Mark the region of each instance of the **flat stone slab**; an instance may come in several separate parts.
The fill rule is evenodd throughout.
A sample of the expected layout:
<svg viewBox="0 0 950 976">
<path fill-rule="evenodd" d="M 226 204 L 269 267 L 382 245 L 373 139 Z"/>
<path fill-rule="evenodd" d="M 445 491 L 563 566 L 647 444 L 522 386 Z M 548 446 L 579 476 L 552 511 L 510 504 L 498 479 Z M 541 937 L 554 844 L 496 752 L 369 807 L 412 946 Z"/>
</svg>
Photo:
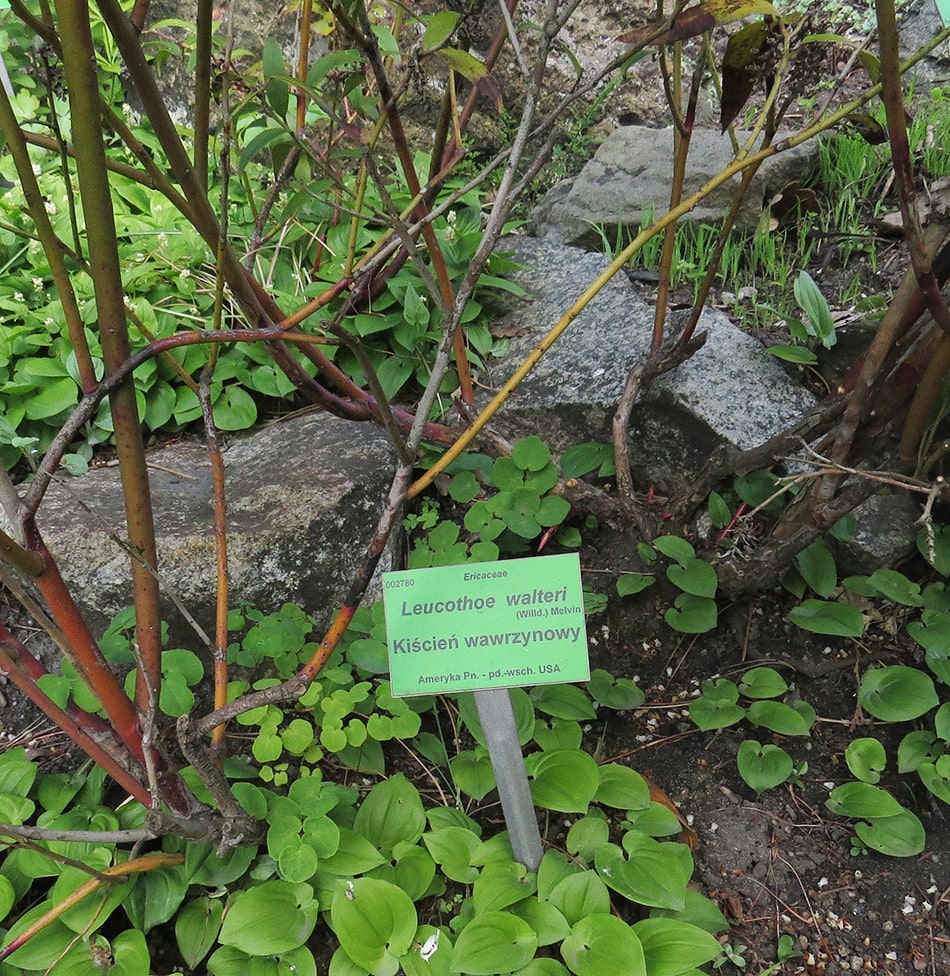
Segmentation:
<svg viewBox="0 0 950 976">
<path fill-rule="evenodd" d="M 738 329 L 723 313 L 706 309 L 698 327 L 709 335 L 705 345 L 690 359 L 655 382 L 644 402 L 635 409 L 631 425 L 631 461 L 636 476 L 646 484 L 669 482 L 701 462 L 724 440 L 743 450 L 759 445 L 794 422 L 816 402 L 812 394 L 789 377 L 757 340 Z M 602 289 L 526 378 L 495 418 L 499 427 L 513 438 L 535 433 L 558 451 L 584 441 L 610 441 L 610 422 L 630 369 L 648 354 L 655 310 L 641 299 L 621 271 Z M 507 356 L 489 367 L 491 384 L 498 387 L 609 262 L 602 256 L 542 239 L 515 236 L 506 238 L 499 247 L 524 267 L 509 276 L 529 294 L 494 327 L 512 336 Z"/>
<path fill-rule="evenodd" d="M 673 129 L 625 125 L 612 132 L 577 176 L 554 187 L 532 215 L 532 233 L 562 243 L 599 247 L 603 238 L 612 243 L 620 231 L 630 239 L 639 231 L 641 223 L 668 212 L 673 151 Z M 804 181 L 817 163 L 818 141 L 814 140 L 766 159 L 756 174 L 739 214 L 738 225 L 745 229 L 755 229 L 764 207 L 776 192 L 793 180 Z M 694 130 L 688 158 L 683 200 L 692 195 L 734 159 L 732 143 L 728 136 L 711 129 Z M 713 191 L 682 220 L 693 222 L 715 223 L 725 217 L 740 182 L 738 174 Z"/>
<path fill-rule="evenodd" d="M 321 413 L 309 413 L 274 422 L 232 443 L 225 451 L 231 604 L 245 600 L 266 613 L 294 601 L 323 621 L 340 603 L 365 552 L 390 483 L 394 456 L 384 433 L 372 424 L 349 422 Z M 64 478 L 51 486 L 38 514 L 39 527 L 83 611 L 100 626 L 131 601 L 128 555 L 114 538 L 124 536 L 124 513 L 118 467 L 103 467 L 78 478 Z M 158 538 L 159 568 L 163 578 L 204 628 L 212 627 L 216 585 L 211 463 L 202 442 L 181 442 L 147 454 Z M 177 635 L 187 625 L 164 594 L 163 615 Z"/>
</svg>

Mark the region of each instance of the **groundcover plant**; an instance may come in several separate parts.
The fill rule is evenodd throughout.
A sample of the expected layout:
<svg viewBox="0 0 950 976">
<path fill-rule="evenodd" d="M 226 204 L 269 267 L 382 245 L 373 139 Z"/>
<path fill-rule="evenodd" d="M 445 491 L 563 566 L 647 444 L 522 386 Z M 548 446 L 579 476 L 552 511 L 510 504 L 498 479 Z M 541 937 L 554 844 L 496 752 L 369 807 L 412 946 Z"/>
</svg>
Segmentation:
<svg viewBox="0 0 950 976">
<path fill-rule="evenodd" d="M 499 9 L 484 56 L 469 52 L 461 13 L 422 5 L 368 7 L 360 0 L 298 6 L 293 60 L 271 39 L 258 57 L 235 49 L 227 15 L 200 0 L 194 23 L 150 21 L 148 3 L 10 0 L 0 32 L 9 85 L 0 86 L 2 302 L 0 440 L 7 470 L 0 479 L 2 582 L 62 650 L 62 668 L 52 674 L 8 627 L 0 626 L 2 670 L 89 758 L 82 769 L 44 774 L 18 749 L 0 761 L 0 809 L 8 842 L 0 888 L 8 929 L 0 955 L 4 972 L 149 971 L 149 931 L 172 925 L 182 961 L 213 973 L 315 972 L 314 933 L 322 914 L 339 941 L 333 974 L 418 972 L 688 975 L 718 955 L 719 910 L 687 888 L 692 856 L 678 821 L 630 768 L 599 765 L 580 745 L 593 705 L 632 707 L 637 694 L 602 673 L 588 687 L 513 695 L 537 806 L 572 817 L 565 850 L 549 849 L 535 874 L 513 860 L 504 834 L 490 835 L 460 808 L 458 797 L 483 798 L 493 785 L 472 707 L 461 700 L 448 714 L 476 743 L 450 751 L 423 719 L 433 703 L 393 699 L 379 665 L 379 617 L 357 616 L 369 579 L 403 510 L 481 434 L 496 456 L 492 499 L 477 499 L 465 529 L 484 545 L 463 558 L 502 554 L 503 534 L 530 540 L 555 527 L 564 506 L 605 505 L 651 544 L 671 526 L 682 527 L 724 478 L 768 468 L 805 434 L 822 459 L 789 504 L 770 516 L 767 540 L 744 563 L 724 562 L 712 578 L 684 550 L 666 553 L 684 596 L 674 620 L 708 622 L 716 586 L 732 595 L 777 574 L 877 484 L 859 469 L 928 460 L 935 415 L 943 411 L 950 317 L 940 292 L 949 253 L 939 233 L 920 229 L 902 99 L 893 3 L 878 3 L 879 57 L 866 55 L 867 91 L 845 106 L 821 108 L 798 135 L 774 142 L 784 112 L 820 72 L 828 44 L 849 43 L 761 0 L 681 6 L 624 33 L 624 53 L 565 97 L 545 92 L 546 62 L 575 8 L 550 0 L 534 22 L 511 0 Z M 627 457 L 626 418 L 645 384 L 698 348 L 694 322 L 669 342 L 664 326 L 675 223 L 714 187 L 742 173 L 741 194 L 761 161 L 839 122 L 881 93 L 912 266 L 865 355 L 837 392 L 792 430 L 747 456 L 715 458 L 661 518 L 634 494 Z M 472 373 L 493 348 L 483 303 L 511 288 L 495 250 L 520 195 L 545 166 L 564 118 L 602 83 L 627 73 L 658 51 L 677 132 L 669 212 L 624 247 L 481 412 L 476 408 Z M 228 596 L 226 495 L 218 432 L 250 426 L 262 404 L 292 392 L 340 418 L 383 425 L 398 456 L 371 543 L 343 604 L 320 641 L 308 642 L 318 608 L 285 608 L 276 617 L 235 610 Z M 656 234 L 665 233 L 654 339 L 629 381 L 615 418 L 616 495 L 554 477 L 536 444 L 515 451 L 487 427 L 513 389 L 609 278 Z M 143 429 L 174 431 L 194 422 L 202 429 L 213 464 L 218 556 L 216 628 L 207 641 L 212 681 L 193 650 L 165 648 Z M 134 610 L 97 636 L 77 608 L 36 523 L 49 483 L 63 468 L 77 472 L 99 443 L 114 447 L 122 475 Z M 721 80 L 724 129 L 753 103 L 753 136 L 728 167 L 692 198 L 680 198 L 697 92 L 707 68 Z M 396 772 L 365 792 L 326 780 L 319 764 L 328 751 L 367 774 L 385 773 L 383 742 L 407 741 L 441 773 L 445 801 L 425 809 L 418 787 Z M 154 69 L 179 51 L 193 63 L 193 126 L 176 126 Z M 439 90 L 435 129 L 414 138 L 403 111 L 419 86 Z M 476 110 L 499 118 L 507 139 L 495 155 L 473 153 L 468 129 Z M 228 723 L 254 730 L 249 755 L 226 755 Z M 925 467 L 902 486 L 936 496 Z M 505 91 L 498 63 L 503 50 L 519 88 Z M 701 305 L 722 247 L 715 248 L 697 305 Z M 879 420 L 903 429 L 895 450 Z M 446 529 L 427 548 L 445 550 Z"/>
</svg>

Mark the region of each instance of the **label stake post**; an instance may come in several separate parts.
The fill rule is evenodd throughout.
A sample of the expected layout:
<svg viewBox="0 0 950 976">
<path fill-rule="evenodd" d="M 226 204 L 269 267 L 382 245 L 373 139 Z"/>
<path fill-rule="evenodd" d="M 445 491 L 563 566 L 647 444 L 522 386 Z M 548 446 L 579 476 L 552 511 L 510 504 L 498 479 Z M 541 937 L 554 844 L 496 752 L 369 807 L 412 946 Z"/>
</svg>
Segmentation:
<svg viewBox="0 0 950 976">
<path fill-rule="evenodd" d="M 383 581 L 391 692 L 394 697 L 473 692 L 488 749 L 515 858 L 531 871 L 536 871 L 542 856 L 542 846 L 509 688 L 588 681 L 590 676 L 579 559 L 575 553 L 483 563 L 472 563 L 385 573 Z"/>
<path fill-rule="evenodd" d="M 521 863 L 530 871 L 537 871 L 542 855 L 542 845 L 510 697 L 507 688 L 474 692 L 479 718 L 485 735 L 515 859 Z"/>
</svg>

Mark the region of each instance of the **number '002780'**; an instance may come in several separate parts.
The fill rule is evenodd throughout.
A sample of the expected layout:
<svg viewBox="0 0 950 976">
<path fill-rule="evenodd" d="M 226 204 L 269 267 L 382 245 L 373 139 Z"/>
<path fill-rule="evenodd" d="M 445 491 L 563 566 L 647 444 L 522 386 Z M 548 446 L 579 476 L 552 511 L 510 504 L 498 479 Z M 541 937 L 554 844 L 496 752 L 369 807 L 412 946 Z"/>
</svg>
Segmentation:
<svg viewBox="0 0 950 976">
<path fill-rule="evenodd" d="M 412 578 L 401 578 L 399 579 L 386 579 L 385 584 L 386 588 L 391 589 L 401 587 L 414 586 L 416 581 Z"/>
</svg>

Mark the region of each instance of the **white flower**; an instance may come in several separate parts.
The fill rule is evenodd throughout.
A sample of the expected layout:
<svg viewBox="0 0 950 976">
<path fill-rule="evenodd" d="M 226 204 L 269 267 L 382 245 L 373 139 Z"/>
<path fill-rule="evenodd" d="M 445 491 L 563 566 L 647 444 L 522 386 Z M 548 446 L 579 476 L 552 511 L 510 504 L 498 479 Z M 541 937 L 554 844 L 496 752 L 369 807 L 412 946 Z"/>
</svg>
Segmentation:
<svg viewBox="0 0 950 976">
<path fill-rule="evenodd" d="M 168 246 L 168 236 L 164 233 L 159 233 L 157 240 L 158 246 L 163 249 Z"/>
<path fill-rule="evenodd" d="M 44 283 L 43 279 L 39 277 L 33 277 L 32 279 L 33 289 L 36 291 L 40 291 L 43 289 Z"/>
<path fill-rule="evenodd" d="M 18 291 L 14 293 L 13 298 L 15 302 L 22 303 L 26 300 L 22 292 Z"/>
</svg>

